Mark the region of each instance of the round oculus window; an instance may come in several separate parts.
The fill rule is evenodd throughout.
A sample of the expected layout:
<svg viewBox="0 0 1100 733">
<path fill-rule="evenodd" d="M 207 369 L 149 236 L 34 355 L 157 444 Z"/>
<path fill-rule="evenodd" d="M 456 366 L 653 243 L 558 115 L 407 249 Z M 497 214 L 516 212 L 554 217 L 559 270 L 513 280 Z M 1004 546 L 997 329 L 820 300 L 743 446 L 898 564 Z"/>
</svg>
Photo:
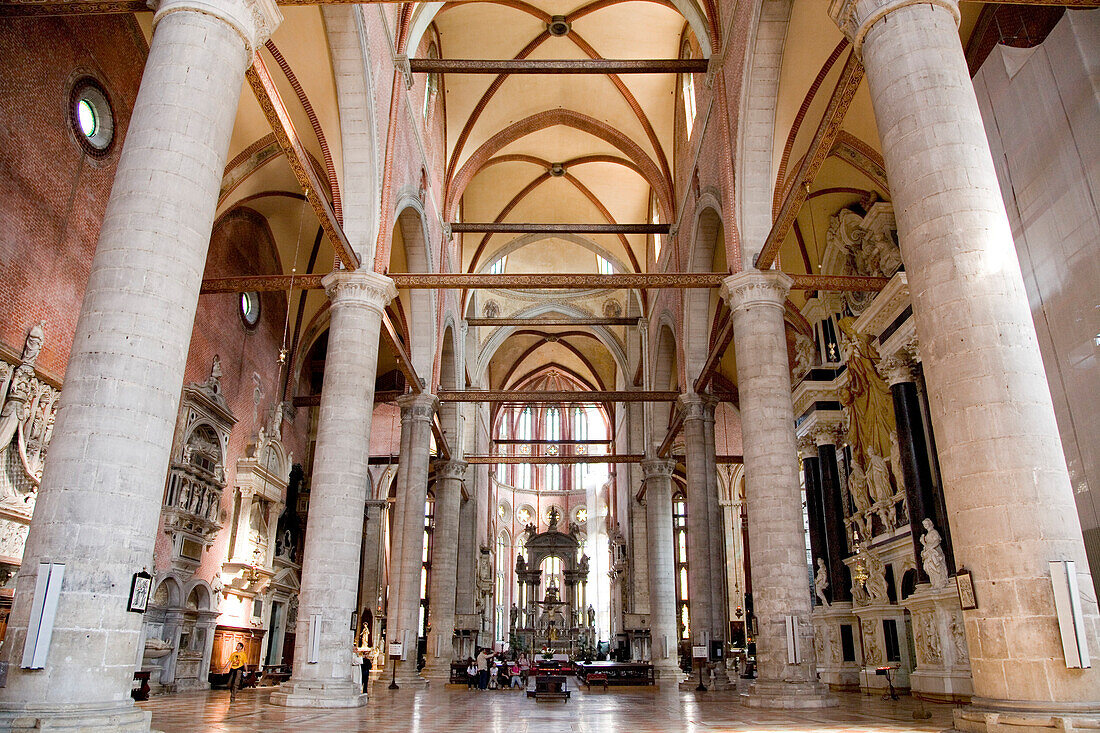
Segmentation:
<svg viewBox="0 0 1100 733">
<path fill-rule="evenodd" d="M 260 318 L 261 308 L 261 303 L 259 293 L 254 291 L 241 293 L 240 298 L 240 315 L 247 328 L 254 328 L 258 323 Z"/>
<path fill-rule="evenodd" d="M 70 101 L 70 116 L 74 134 L 81 145 L 88 153 L 98 156 L 106 155 L 112 146 L 115 126 L 112 108 L 106 94 L 97 82 L 89 78 L 80 79 L 74 86 Z"/>
</svg>

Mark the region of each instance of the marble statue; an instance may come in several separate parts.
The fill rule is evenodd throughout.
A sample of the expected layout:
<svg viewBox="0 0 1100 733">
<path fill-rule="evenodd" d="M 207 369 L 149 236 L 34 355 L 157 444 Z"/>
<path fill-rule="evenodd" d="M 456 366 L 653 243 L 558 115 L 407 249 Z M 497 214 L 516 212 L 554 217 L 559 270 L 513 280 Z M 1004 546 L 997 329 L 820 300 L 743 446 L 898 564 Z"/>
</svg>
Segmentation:
<svg viewBox="0 0 1100 733">
<path fill-rule="evenodd" d="M 587 612 L 588 626 L 594 629 L 596 620 L 596 615 L 594 607 L 590 603 L 587 608 Z"/>
<path fill-rule="evenodd" d="M 825 590 L 829 587 L 828 573 L 824 559 L 819 557 L 817 560 L 817 571 L 814 578 L 815 584 L 815 593 L 823 606 L 827 608 L 831 605 L 825 594 Z"/>
<path fill-rule="evenodd" d="M 804 334 L 796 332 L 794 346 L 794 366 L 792 374 L 792 381 L 796 382 L 802 379 L 809 371 L 812 367 L 815 360 L 815 346 L 813 340 Z"/>
<path fill-rule="evenodd" d="M 867 578 L 864 585 L 870 602 L 889 602 L 888 588 L 885 578 L 885 567 L 875 551 L 867 547 L 863 552 Z"/>
<path fill-rule="evenodd" d="M 944 588 L 948 582 L 948 572 L 945 555 L 942 546 L 942 538 L 940 534 L 935 528 L 931 519 L 925 518 L 922 523 L 925 531 L 921 538 L 922 547 L 921 554 L 922 566 L 933 588 L 938 589 Z"/>
<path fill-rule="evenodd" d="M 884 524 L 889 528 L 895 527 L 897 523 L 894 499 L 894 491 L 890 481 L 890 473 L 885 459 L 871 448 L 867 451 L 868 461 L 867 485 L 871 497 Z"/>
<path fill-rule="evenodd" d="M 524 556 L 520 553 L 517 552 L 517 555 L 515 569 L 517 575 L 526 572 L 526 562 Z"/>
<path fill-rule="evenodd" d="M 514 602 L 511 606 L 509 613 L 509 626 L 510 630 L 516 630 L 519 614 L 519 608 Z"/>
<path fill-rule="evenodd" d="M 848 479 L 848 491 L 856 508 L 853 517 L 859 527 L 862 537 L 871 538 L 871 530 L 870 521 L 867 514 L 871 507 L 871 503 L 868 493 L 866 475 L 859 462 L 853 462 Z"/>
</svg>

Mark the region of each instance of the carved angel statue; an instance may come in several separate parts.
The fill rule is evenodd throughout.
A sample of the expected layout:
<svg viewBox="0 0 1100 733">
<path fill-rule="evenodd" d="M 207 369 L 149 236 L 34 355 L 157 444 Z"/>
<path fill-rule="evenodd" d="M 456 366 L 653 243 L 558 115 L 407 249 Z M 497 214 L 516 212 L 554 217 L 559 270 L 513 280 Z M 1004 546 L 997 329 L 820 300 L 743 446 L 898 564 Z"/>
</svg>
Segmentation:
<svg viewBox="0 0 1100 733">
<path fill-rule="evenodd" d="M 824 559 L 819 557 L 817 560 L 817 569 L 814 580 L 815 584 L 815 593 L 823 606 L 829 608 L 831 605 L 825 594 L 825 590 L 829 587 L 828 573 Z"/>
<path fill-rule="evenodd" d="M 935 528 L 931 519 L 925 518 L 921 524 L 926 530 L 921 539 L 922 546 L 921 555 L 922 565 L 928 577 L 933 588 L 938 589 L 945 587 L 948 582 L 948 571 L 945 556 L 942 547 L 942 538 L 940 534 Z"/>
</svg>

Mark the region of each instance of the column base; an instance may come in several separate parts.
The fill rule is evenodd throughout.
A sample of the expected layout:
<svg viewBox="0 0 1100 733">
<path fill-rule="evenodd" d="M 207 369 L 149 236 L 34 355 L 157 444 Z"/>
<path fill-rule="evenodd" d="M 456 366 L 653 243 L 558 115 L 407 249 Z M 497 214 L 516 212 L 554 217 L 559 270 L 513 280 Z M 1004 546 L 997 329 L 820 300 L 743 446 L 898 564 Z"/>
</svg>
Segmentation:
<svg viewBox="0 0 1100 733">
<path fill-rule="evenodd" d="M 671 664 L 654 666 L 654 677 L 659 685 L 678 684 L 685 679 L 685 675 L 679 667 L 674 663 Z"/>
<path fill-rule="evenodd" d="M 789 709 L 819 709 L 839 705 L 839 700 L 828 692 L 826 687 L 817 682 L 801 683 L 758 681 L 750 682 L 746 691 L 740 694 L 741 704 L 747 707 Z"/>
<path fill-rule="evenodd" d="M 1100 703 L 1062 704 L 1045 702 L 990 700 L 982 698 L 973 698 L 972 705 L 954 710 L 954 730 L 970 733 L 1044 733 L 1090 729 L 1100 729 Z"/>
<path fill-rule="evenodd" d="M 106 733 L 151 733 L 151 713 L 137 708 L 129 701 L 101 706 L 74 704 L 29 704 L 18 706 L 9 703 L 0 708 L 0 731 L 50 731 L 56 733 L 80 733 L 91 730 Z"/>
<path fill-rule="evenodd" d="M 271 694 L 269 700 L 271 704 L 289 707 L 312 708 L 349 708 L 363 706 L 367 701 L 367 694 L 362 691 L 362 685 L 347 680 L 319 681 L 312 680 L 298 681 L 291 679 L 283 684 Z"/>
<path fill-rule="evenodd" d="M 445 683 L 449 681 L 451 672 L 450 667 L 450 660 L 446 661 L 448 662 L 435 664 L 429 663 L 421 670 L 420 677 L 429 682 L 435 681 L 437 682 L 441 681 Z M 399 679 L 398 684 L 401 684 Z"/>
</svg>

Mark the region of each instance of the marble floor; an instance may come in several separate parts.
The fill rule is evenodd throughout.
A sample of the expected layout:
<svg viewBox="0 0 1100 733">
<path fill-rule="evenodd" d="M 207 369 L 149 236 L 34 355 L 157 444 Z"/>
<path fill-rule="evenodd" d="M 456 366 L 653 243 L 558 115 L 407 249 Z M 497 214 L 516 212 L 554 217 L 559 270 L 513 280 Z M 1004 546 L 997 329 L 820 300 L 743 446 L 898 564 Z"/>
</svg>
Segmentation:
<svg viewBox="0 0 1100 733">
<path fill-rule="evenodd" d="M 272 688 L 242 691 L 232 706 L 225 690 L 157 697 L 139 705 L 152 713 L 153 729 L 169 733 L 244 733 L 312 733 L 366 731 L 382 733 L 532 733 L 773 732 L 809 733 L 938 732 L 950 727 L 951 705 L 923 704 L 933 717 L 916 721 L 912 715 L 918 703 L 904 695 L 900 702 L 880 701 L 879 697 L 848 693 L 840 694 L 841 706 L 822 711 L 789 713 L 742 708 L 734 692 L 694 693 L 662 688 L 586 692 L 570 684 L 574 696 L 567 702 L 538 702 L 517 691 L 476 691 L 432 685 L 429 689 L 389 691 L 384 683 L 374 685 L 368 705 L 360 709 L 331 711 L 281 708 L 267 703 Z"/>
</svg>

